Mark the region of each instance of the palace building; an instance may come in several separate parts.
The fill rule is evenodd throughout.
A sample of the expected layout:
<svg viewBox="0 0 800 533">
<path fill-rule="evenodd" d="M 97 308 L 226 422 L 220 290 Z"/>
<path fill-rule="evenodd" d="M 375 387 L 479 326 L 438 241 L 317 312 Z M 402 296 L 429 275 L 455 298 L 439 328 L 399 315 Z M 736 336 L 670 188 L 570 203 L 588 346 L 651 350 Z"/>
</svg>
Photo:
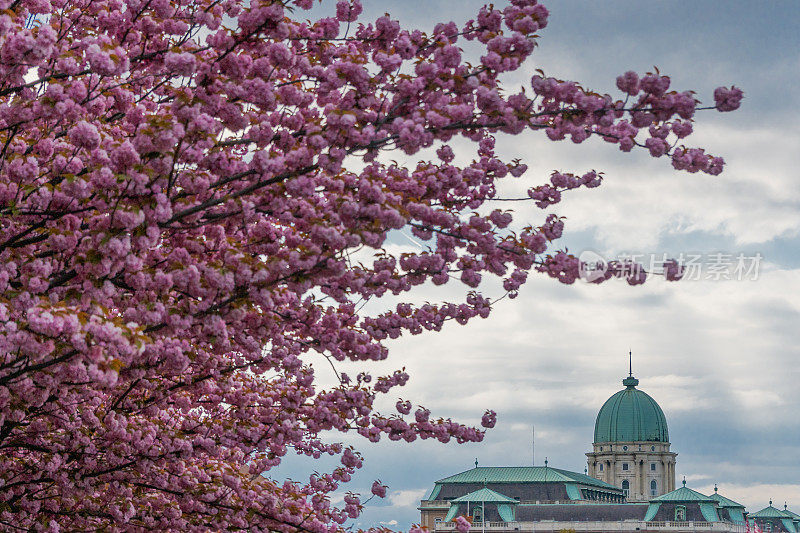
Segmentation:
<svg viewBox="0 0 800 533">
<path fill-rule="evenodd" d="M 603 404 L 596 418 L 592 451 L 587 454 L 586 474 L 550 467 L 546 460 L 544 466 L 479 466 L 436 481 L 428 496 L 420 502 L 421 525 L 435 532 L 454 531 L 456 518 L 464 517 L 473 523 L 473 530 L 491 531 L 600 533 L 609 531 L 617 532 L 700 531 L 712 533 L 800 533 L 800 517 L 785 506 L 783 510 L 770 506 L 749 515 L 744 506 L 718 493 L 716 486 L 713 495 L 705 495 L 686 486 L 686 480 L 676 489 L 675 476 L 676 453 L 671 451 L 666 417 L 657 402 L 650 396 L 637 388 L 639 381 L 630 373 L 622 382 L 625 388 L 614 394 Z"/>
</svg>

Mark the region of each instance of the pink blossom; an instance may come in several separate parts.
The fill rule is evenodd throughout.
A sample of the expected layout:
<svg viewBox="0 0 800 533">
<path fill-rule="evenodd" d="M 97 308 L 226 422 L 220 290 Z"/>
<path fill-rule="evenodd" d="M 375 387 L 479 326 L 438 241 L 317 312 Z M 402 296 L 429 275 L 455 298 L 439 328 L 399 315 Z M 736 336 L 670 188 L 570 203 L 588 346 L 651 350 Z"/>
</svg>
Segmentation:
<svg viewBox="0 0 800 533">
<path fill-rule="evenodd" d="M 634 71 L 629 71 L 624 74 L 616 78 L 616 86 L 622 91 L 630 95 L 636 95 L 639 91 L 639 77 Z"/>
<path fill-rule="evenodd" d="M 447 145 L 444 145 L 437 150 L 437 155 L 443 162 L 449 163 L 453 160 L 455 156 L 453 151 L 451 147 Z"/>
<path fill-rule="evenodd" d="M 356 20 L 363 9 L 360 0 L 339 0 L 336 5 L 336 15 L 338 20 L 345 22 L 351 22 Z"/>
<path fill-rule="evenodd" d="M 100 145 L 100 134 L 96 126 L 86 121 L 80 121 L 71 128 L 68 135 L 70 140 L 76 145 L 88 149 L 93 149 Z"/>
<path fill-rule="evenodd" d="M 650 153 L 653 157 L 659 157 L 665 154 L 668 150 L 669 146 L 665 140 L 661 138 L 655 137 L 651 137 L 645 141 L 645 145 L 648 149 Z"/>
<path fill-rule="evenodd" d="M 668 76 L 664 76 L 649 74 L 642 78 L 641 83 L 641 89 L 646 92 L 658 97 L 662 96 L 666 92 L 670 85 L 670 79 Z"/>
<path fill-rule="evenodd" d="M 371 487 L 371 493 L 381 498 L 385 498 L 386 496 L 387 487 L 378 481 L 374 481 Z"/>
<path fill-rule="evenodd" d="M 684 269 L 676 260 L 672 259 L 664 262 L 663 267 L 663 273 L 666 280 L 671 281 L 678 281 L 683 277 L 684 273 Z"/>
<path fill-rule="evenodd" d="M 514 165 L 509 171 L 510 174 L 515 177 L 519 177 L 523 175 L 527 170 L 528 166 L 524 164 L 517 164 L 519 165 Z"/>
<path fill-rule="evenodd" d="M 693 127 L 691 122 L 687 121 L 677 121 L 673 123 L 671 128 L 673 133 L 679 138 L 684 138 L 690 135 L 693 131 Z"/>
<path fill-rule="evenodd" d="M 722 87 L 718 87 L 714 92 L 714 99 L 718 110 L 722 112 L 727 112 L 735 110 L 739 108 L 743 97 L 743 91 L 735 86 L 731 86 L 730 88 Z"/>
<path fill-rule="evenodd" d="M 177 53 L 171 52 L 166 54 L 164 60 L 165 67 L 171 72 L 184 76 L 189 76 L 194 73 L 196 62 L 196 56 L 192 53 Z"/>
<path fill-rule="evenodd" d="M 111 54 L 101 49 L 98 44 L 91 44 L 86 51 L 86 57 L 90 67 L 93 71 L 103 75 L 112 75 L 116 73 L 117 69 L 116 62 L 112 59 Z"/>
<path fill-rule="evenodd" d="M 398 401 L 396 404 L 396 410 L 402 414 L 406 414 L 410 413 L 412 406 L 411 402 L 407 401 Z"/>
<path fill-rule="evenodd" d="M 139 155 L 132 143 L 126 140 L 120 145 L 111 151 L 110 158 L 116 167 L 118 171 L 124 171 L 136 164 L 140 161 Z"/>
</svg>

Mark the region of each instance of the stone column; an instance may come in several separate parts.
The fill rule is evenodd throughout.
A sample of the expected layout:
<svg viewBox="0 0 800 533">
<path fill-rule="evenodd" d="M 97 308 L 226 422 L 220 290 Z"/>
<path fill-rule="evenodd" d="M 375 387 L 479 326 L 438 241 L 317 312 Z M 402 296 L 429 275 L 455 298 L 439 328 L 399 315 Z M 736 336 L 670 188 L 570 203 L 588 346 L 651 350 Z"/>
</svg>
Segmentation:
<svg viewBox="0 0 800 533">
<path fill-rule="evenodd" d="M 671 490 L 675 491 L 676 487 L 676 483 L 675 476 L 676 478 L 675 468 L 675 464 L 674 460 L 670 460 L 671 468 L 671 478 L 670 476 Z"/>
<path fill-rule="evenodd" d="M 669 490 L 675 490 L 675 465 L 676 464 L 671 461 L 669 463 Z"/>
<path fill-rule="evenodd" d="M 620 483 L 617 483 L 616 457 L 612 454 L 611 460 L 611 464 L 606 466 L 610 468 L 610 473 L 609 475 L 611 479 L 609 483 L 615 486 L 620 486 Z"/>
<path fill-rule="evenodd" d="M 675 478 L 674 463 L 669 458 L 667 464 L 668 465 L 667 484 L 669 491 L 675 490 Z"/>
<path fill-rule="evenodd" d="M 649 496 L 649 486 L 647 485 L 646 468 L 648 465 L 642 458 L 639 461 L 641 488 L 641 492 L 643 500 L 647 500 Z"/>
<path fill-rule="evenodd" d="M 675 466 L 671 460 L 667 458 L 667 488 L 668 486 L 667 492 L 671 492 L 671 491 L 675 490 Z"/>
<path fill-rule="evenodd" d="M 666 476 L 665 483 L 667 488 L 667 492 L 673 490 L 672 486 L 673 484 L 672 477 L 673 479 L 672 470 L 673 468 L 671 462 L 667 458 L 666 465 Z"/>
</svg>

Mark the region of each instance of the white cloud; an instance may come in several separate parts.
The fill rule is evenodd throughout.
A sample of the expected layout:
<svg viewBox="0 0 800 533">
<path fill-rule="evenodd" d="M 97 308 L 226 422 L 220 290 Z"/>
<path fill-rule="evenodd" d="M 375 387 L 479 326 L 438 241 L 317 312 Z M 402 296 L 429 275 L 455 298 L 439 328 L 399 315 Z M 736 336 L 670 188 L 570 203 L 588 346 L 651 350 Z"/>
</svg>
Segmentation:
<svg viewBox="0 0 800 533">
<path fill-rule="evenodd" d="M 423 488 L 421 489 L 390 490 L 388 496 L 389 500 L 394 507 L 412 507 L 416 508 L 419 504 L 419 501 L 425 496 L 427 489 Z"/>
<path fill-rule="evenodd" d="M 704 124 L 700 115 L 691 144 L 705 147 L 712 153 L 726 157 L 727 167 L 721 176 L 694 175 L 675 171 L 666 158 L 655 160 L 642 151 L 622 155 L 613 145 L 590 140 L 579 146 L 568 143 L 548 143 L 533 133 L 506 140 L 502 150 L 510 157 L 522 157 L 530 167 L 524 179 L 503 184 L 505 197 L 524 197 L 526 188 L 547 180 L 552 169 L 581 173 L 593 168 L 602 170 L 607 178 L 598 189 L 565 192 L 563 202 L 553 207 L 554 212 L 567 217 L 567 232 L 592 231 L 597 239 L 595 245 L 605 251 L 661 252 L 656 247 L 664 236 L 684 235 L 696 232 L 706 232 L 730 238 L 738 245 L 763 243 L 776 238 L 797 236 L 800 225 L 800 188 L 796 184 L 800 158 L 795 148 L 800 142 L 800 133 L 786 131 L 780 128 L 743 129 L 735 119 L 724 123 Z M 541 212 L 529 204 L 515 204 L 514 209 L 520 225 L 543 218 Z"/>
</svg>

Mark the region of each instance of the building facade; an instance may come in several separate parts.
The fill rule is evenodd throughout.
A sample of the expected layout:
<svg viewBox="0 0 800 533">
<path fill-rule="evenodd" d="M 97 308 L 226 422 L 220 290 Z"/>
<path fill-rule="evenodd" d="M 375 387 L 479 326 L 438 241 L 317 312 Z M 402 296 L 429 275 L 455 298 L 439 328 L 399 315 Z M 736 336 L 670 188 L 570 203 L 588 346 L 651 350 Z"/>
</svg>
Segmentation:
<svg viewBox="0 0 800 533">
<path fill-rule="evenodd" d="M 432 490 L 420 503 L 421 525 L 434 532 L 454 531 L 457 517 L 464 517 L 482 531 L 547 532 L 573 531 L 577 533 L 634 532 L 783 533 L 800 533 L 800 517 L 785 506 L 783 510 L 770 506 L 748 516 L 744 506 L 718 493 L 716 486 L 713 495 L 705 495 L 686 486 L 685 478 L 681 487 L 675 487 L 675 463 L 677 454 L 671 451 L 666 417 L 655 400 L 637 388 L 639 381 L 630 373 L 623 381 L 624 389 L 611 396 L 602 406 L 595 422 L 593 448 L 587 455 L 586 474 L 546 466 L 496 467 L 477 467 L 436 481 Z"/>
<path fill-rule="evenodd" d="M 455 530 L 457 517 L 464 517 L 472 523 L 474 529 L 494 532 L 515 531 L 522 533 L 571 531 L 590 533 L 613 532 L 678 532 L 751 533 L 743 506 L 719 495 L 715 499 L 684 486 L 643 503 L 625 501 L 622 490 L 578 473 L 546 467 L 478 467 L 437 481 L 428 497 L 420 502 L 421 525 L 434 532 L 447 532 Z M 766 531 L 793 533 L 798 531 L 785 529 L 785 524 L 792 523 L 787 514 L 782 514 L 769 523 L 778 524 L 773 528 L 764 521 Z M 604 496 L 590 500 L 599 493 Z"/>
<path fill-rule="evenodd" d="M 502 517 L 525 518 L 518 512 L 532 505 L 557 505 L 581 502 L 598 502 L 622 504 L 625 500 L 621 489 L 586 475 L 546 466 L 506 467 L 476 467 L 470 470 L 436 481 L 430 494 L 421 504 L 421 525 L 431 528 L 440 522 L 448 522 L 457 516 L 475 516 L 476 510 L 479 516 L 485 516 L 488 521 L 497 521 Z M 491 494 L 491 499 L 485 498 Z"/>
</svg>

